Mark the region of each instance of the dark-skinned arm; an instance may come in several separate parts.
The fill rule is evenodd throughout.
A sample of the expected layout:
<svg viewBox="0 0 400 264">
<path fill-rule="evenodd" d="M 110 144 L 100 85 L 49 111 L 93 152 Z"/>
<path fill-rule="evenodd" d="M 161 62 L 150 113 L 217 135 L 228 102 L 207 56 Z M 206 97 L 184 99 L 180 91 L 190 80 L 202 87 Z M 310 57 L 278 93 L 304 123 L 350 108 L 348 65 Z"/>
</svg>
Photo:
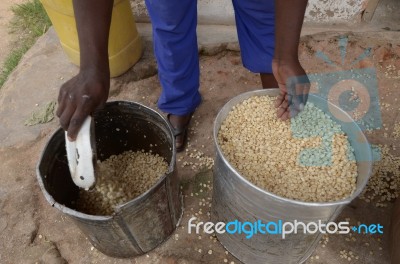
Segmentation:
<svg viewBox="0 0 400 264">
<path fill-rule="evenodd" d="M 278 117 L 285 120 L 295 115 L 304 108 L 308 95 L 310 85 L 306 74 L 298 59 L 298 51 L 300 35 L 304 17 L 305 10 L 307 5 L 308 0 L 275 0 L 276 13 L 275 32 L 275 52 L 272 66 L 274 75 L 278 83 L 280 90 L 280 94 L 276 102 L 277 112 Z"/>
<path fill-rule="evenodd" d="M 68 132 L 68 136 L 71 141 L 75 140 L 81 126 L 87 116 L 92 114 L 97 109 L 103 106 L 107 100 L 109 92 L 110 82 L 110 76 L 108 56 L 108 42 L 113 4 L 113 0 L 73 0 L 74 11 L 76 20 L 80 51 L 80 71 L 76 76 L 69 80 L 61 87 L 58 98 L 58 108 L 56 113 L 60 120 L 60 124 L 63 129 Z"/>
</svg>

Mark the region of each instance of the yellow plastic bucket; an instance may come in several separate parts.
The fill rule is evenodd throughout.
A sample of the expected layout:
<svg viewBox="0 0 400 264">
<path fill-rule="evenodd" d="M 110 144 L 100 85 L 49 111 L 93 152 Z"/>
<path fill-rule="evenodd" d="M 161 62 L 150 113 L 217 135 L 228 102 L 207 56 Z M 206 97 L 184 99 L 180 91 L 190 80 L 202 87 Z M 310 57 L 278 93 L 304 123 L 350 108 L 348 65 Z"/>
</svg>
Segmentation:
<svg viewBox="0 0 400 264">
<path fill-rule="evenodd" d="M 109 46 L 108 50 L 110 66 L 110 71 L 111 77 L 115 77 L 124 73 L 138 61 L 142 54 L 142 43 L 135 24 L 129 0 L 114 0 L 114 4 L 109 39 Z M 72 0 L 41 0 L 42 3 L 56 31 L 62 46 L 72 63 L 79 65 L 80 63 L 79 45 L 73 8 Z"/>
</svg>

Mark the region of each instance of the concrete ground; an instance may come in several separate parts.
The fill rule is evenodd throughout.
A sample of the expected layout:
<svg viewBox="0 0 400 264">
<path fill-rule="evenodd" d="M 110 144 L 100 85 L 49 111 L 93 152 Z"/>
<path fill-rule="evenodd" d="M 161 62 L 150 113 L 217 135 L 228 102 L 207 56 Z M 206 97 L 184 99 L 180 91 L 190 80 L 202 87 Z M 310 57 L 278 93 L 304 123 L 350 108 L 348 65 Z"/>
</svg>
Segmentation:
<svg viewBox="0 0 400 264">
<path fill-rule="evenodd" d="M 201 43 L 201 90 L 204 100 L 195 115 L 190 134 L 190 146 L 186 152 L 178 154 L 177 161 L 180 176 L 185 183 L 184 194 L 184 213 L 181 224 L 170 238 L 156 249 L 140 257 L 128 259 L 117 259 L 105 256 L 93 247 L 70 219 L 48 204 L 41 192 L 36 180 L 35 167 L 46 142 L 53 131 L 59 127 L 57 118 L 48 123 L 28 127 L 23 124 L 35 111 L 39 110 L 48 103 L 56 100 L 59 87 L 79 70 L 69 63 L 59 44 L 54 31 L 50 30 L 24 57 L 20 64 L 0 92 L 0 263 L 217 263 L 241 263 L 222 247 L 218 240 L 205 234 L 193 235 L 187 234 L 187 221 L 193 215 L 203 220 L 207 220 L 212 191 L 207 187 L 201 188 L 200 183 L 208 185 L 212 180 L 212 171 L 184 166 L 184 162 L 199 162 L 189 154 L 199 149 L 208 157 L 213 158 L 212 123 L 220 108 L 231 98 L 243 92 L 260 88 L 259 76 L 243 69 L 235 41 L 219 45 L 212 43 Z M 308 73 L 327 73 L 335 71 L 373 67 L 376 69 L 384 128 L 367 134 L 372 143 L 386 145 L 391 149 L 384 164 L 376 163 L 382 169 L 374 175 L 374 184 L 385 172 L 388 182 L 399 183 L 399 149 L 395 149 L 399 142 L 400 130 L 398 125 L 400 109 L 398 105 L 400 70 L 400 32 L 384 30 L 358 33 L 336 32 L 309 34 L 302 37 L 300 48 L 300 59 Z M 376 201 L 370 202 L 361 199 L 357 199 L 344 209 L 338 220 L 349 220 L 351 224 L 364 223 L 381 223 L 384 227 L 384 235 L 331 235 L 324 237 L 317 249 L 307 263 L 335 264 L 344 263 L 389 263 L 388 247 L 389 221 L 392 202 L 381 202 L 387 207 L 376 207 Z M 149 44 L 142 60 L 124 75 L 112 80 L 110 100 L 128 100 L 137 101 L 156 109 L 156 102 L 160 91 L 155 62 Z M 345 34 L 349 40 L 347 56 L 344 65 L 341 61 L 337 38 Z M 324 51 L 337 65 L 333 68 L 315 56 L 317 51 Z M 366 48 L 371 48 L 372 55 L 357 63 L 351 64 Z"/>
</svg>

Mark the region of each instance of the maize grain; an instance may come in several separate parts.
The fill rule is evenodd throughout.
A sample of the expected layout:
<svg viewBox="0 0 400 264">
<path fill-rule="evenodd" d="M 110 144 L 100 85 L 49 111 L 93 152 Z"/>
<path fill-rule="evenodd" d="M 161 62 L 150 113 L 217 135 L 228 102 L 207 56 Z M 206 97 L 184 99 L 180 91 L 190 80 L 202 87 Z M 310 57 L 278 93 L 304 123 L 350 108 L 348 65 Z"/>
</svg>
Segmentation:
<svg viewBox="0 0 400 264">
<path fill-rule="evenodd" d="M 386 145 L 377 145 L 380 147 L 381 155 L 381 159 L 376 161 L 374 164 L 372 174 L 366 187 L 359 197 L 367 202 L 371 202 L 377 207 L 386 207 L 394 200 L 399 196 L 400 190 L 398 187 L 400 186 L 400 157 L 397 156 L 391 153 L 389 147 Z"/>
<path fill-rule="evenodd" d="M 152 187 L 168 170 L 168 165 L 164 158 L 156 154 L 152 154 L 142 151 L 127 151 L 117 155 L 113 155 L 102 162 L 98 162 L 96 173 L 96 184 L 94 189 L 89 191 L 81 190 L 77 204 L 77 209 L 82 212 L 94 215 L 110 215 L 114 212 L 114 208 L 118 205 L 125 203 L 140 195 Z"/>
<path fill-rule="evenodd" d="M 244 177 L 257 186 L 271 192 L 286 198 L 310 202 L 325 202 L 343 199 L 351 195 L 356 190 L 357 167 L 352 149 L 346 136 L 342 131 L 340 125 L 336 123 L 327 115 L 311 103 L 307 104 L 303 111 L 289 121 L 281 121 L 276 116 L 276 110 L 274 106 L 274 97 L 264 96 L 254 96 L 233 107 L 221 126 L 218 136 L 218 142 L 225 156 L 231 165 Z"/>
</svg>

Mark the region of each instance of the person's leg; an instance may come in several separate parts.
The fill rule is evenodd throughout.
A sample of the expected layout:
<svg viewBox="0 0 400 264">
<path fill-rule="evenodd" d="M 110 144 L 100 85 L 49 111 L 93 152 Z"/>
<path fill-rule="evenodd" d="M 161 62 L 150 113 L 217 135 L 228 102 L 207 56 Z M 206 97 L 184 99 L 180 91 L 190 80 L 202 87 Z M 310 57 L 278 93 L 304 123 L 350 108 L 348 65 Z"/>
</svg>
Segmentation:
<svg viewBox="0 0 400 264">
<path fill-rule="evenodd" d="M 197 20 L 197 1 L 191 0 L 170 0 L 166 1 L 156 0 L 146 0 L 147 8 L 152 22 L 154 49 L 158 65 L 158 73 L 162 89 L 158 104 L 159 109 L 167 113 L 171 114 L 169 119 L 173 127 L 180 129 L 188 124 L 191 114 L 201 102 L 201 98 L 199 92 L 199 63 L 196 30 Z M 184 138 L 184 134 L 176 137 L 177 149 L 183 142 Z"/>
<path fill-rule="evenodd" d="M 260 73 L 261 81 L 263 88 L 277 88 L 278 85 L 272 73 L 272 59 L 274 55 L 275 31 L 275 11 L 274 0 L 267 0 L 263 1 L 255 0 L 232 0 L 235 12 L 235 16 L 242 59 L 244 67 L 253 72 Z"/>
<path fill-rule="evenodd" d="M 278 88 L 278 84 L 273 74 L 271 73 L 260 73 L 261 83 L 263 88 Z"/>
</svg>

